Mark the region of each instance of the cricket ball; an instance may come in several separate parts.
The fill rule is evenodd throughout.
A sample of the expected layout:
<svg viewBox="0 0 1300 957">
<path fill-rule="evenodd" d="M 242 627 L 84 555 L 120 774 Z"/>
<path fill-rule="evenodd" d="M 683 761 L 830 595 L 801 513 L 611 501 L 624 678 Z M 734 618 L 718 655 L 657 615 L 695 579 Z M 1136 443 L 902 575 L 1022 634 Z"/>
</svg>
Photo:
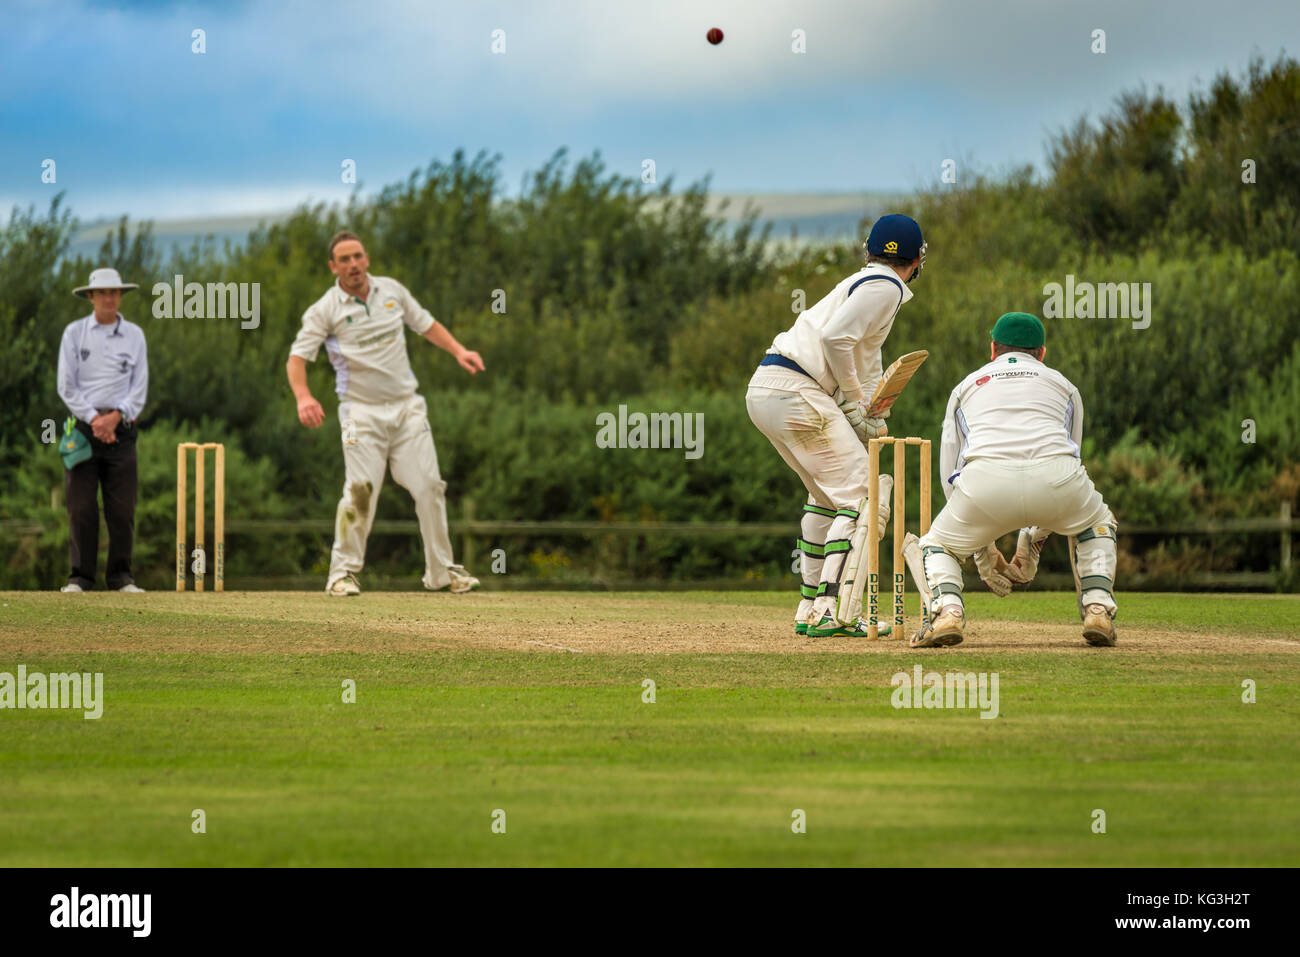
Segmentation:
<svg viewBox="0 0 1300 957">
<path fill-rule="evenodd" d="M 715 27 L 708 30 L 706 37 L 709 43 L 715 45 L 720 44 L 723 39 L 723 31 L 720 29 Z"/>
</svg>

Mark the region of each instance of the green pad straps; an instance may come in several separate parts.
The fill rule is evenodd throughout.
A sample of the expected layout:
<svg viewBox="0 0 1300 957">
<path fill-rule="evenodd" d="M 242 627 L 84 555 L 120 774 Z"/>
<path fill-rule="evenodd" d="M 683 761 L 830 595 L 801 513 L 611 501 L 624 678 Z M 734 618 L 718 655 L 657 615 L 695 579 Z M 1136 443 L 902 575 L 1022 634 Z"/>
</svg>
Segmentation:
<svg viewBox="0 0 1300 957">
<path fill-rule="evenodd" d="M 798 538 L 796 541 L 796 547 L 807 555 L 812 558 L 823 558 L 826 553 L 826 546 L 811 542 Z"/>
</svg>

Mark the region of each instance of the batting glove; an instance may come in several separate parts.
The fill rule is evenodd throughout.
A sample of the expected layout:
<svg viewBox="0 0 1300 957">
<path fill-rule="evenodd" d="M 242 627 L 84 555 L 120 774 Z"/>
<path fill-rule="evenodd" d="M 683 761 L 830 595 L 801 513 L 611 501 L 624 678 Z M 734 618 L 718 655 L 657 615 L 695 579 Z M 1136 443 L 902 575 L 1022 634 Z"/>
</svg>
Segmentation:
<svg viewBox="0 0 1300 957">
<path fill-rule="evenodd" d="M 855 434 L 864 447 L 869 447 L 870 440 L 887 434 L 887 429 L 883 419 L 872 417 L 864 420 L 862 424 L 854 429 Z"/>
<path fill-rule="evenodd" d="M 866 403 L 860 399 L 852 399 L 843 396 L 838 402 L 839 407 L 856 433 L 866 421 Z"/>
</svg>

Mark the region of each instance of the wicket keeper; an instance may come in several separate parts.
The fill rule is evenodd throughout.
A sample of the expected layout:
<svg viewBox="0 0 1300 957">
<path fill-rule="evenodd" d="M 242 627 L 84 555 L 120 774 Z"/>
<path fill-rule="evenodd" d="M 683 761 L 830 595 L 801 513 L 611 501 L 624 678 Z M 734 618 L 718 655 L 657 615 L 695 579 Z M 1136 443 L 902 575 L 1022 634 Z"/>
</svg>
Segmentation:
<svg viewBox="0 0 1300 957">
<path fill-rule="evenodd" d="M 1094 486 L 1080 458 L 1084 408 L 1077 388 L 1061 373 L 1045 365 L 1045 332 L 1042 322 L 1034 316 L 1016 311 L 1000 317 L 992 329 L 991 360 L 964 378 L 951 393 L 943 423 L 940 462 L 947 503 L 920 542 L 921 561 L 932 614 L 929 626 L 912 637 L 911 647 L 954 646 L 963 640 L 964 619 L 962 561 L 973 553 L 982 578 L 999 596 L 1009 593 L 1011 583 L 1032 580 L 1043 531 L 1073 537 L 1084 639 L 1093 646 L 1116 645 L 1114 584 L 1117 522 Z M 1022 529 L 1015 561 L 1007 563 L 994 544 L 998 536 Z"/>
</svg>

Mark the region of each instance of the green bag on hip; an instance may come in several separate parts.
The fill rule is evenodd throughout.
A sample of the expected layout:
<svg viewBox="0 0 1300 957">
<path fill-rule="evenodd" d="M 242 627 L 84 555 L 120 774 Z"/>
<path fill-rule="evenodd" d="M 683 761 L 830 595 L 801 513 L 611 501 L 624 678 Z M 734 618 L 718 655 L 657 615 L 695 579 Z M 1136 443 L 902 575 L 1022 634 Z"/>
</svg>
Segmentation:
<svg viewBox="0 0 1300 957">
<path fill-rule="evenodd" d="M 64 437 L 59 442 L 59 452 L 66 469 L 71 469 L 92 457 L 92 451 L 89 440 L 80 431 L 75 428 L 75 419 L 70 417 L 66 420 Z"/>
</svg>

